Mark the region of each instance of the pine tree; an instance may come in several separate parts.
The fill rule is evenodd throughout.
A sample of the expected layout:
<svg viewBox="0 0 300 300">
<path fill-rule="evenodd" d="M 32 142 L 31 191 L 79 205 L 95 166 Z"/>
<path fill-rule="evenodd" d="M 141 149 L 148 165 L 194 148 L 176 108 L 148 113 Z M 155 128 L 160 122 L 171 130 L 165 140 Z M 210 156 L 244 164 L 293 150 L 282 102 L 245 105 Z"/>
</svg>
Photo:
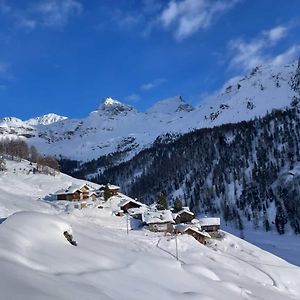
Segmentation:
<svg viewBox="0 0 300 300">
<path fill-rule="evenodd" d="M 175 201 L 174 202 L 174 211 L 175 213 L 180 211 L 181 209 L 182 211 L 182 202 L 179 197 L 176 197 Z"/>
<path fill-rule="evenodd" d="M 165 196 L 161 191 L 158 195 L 158 202 L 157 200 L 159 207 L 159 209 L 168 209 L 168 204 L 167 200 Z"/>
<path fill-rule="evenodd" d="M 112 197 L 112 192 L 109 188 L 108 185 L 106 185 L 104 191 L 104 196 L 103 194 L 104 198 L 105 202 L 106 201 L 111 197 Z"/>
<path fill-rule="evenodd" d="M 278 232 L 280 234 L 284 234 L 285 232 L 285 225 L 287 222 L 284 211 L 283 210 L 281 205 L 279 203 L 279 206 L 277 208 L 275 220 L 275 224 Z"/>
</svg>

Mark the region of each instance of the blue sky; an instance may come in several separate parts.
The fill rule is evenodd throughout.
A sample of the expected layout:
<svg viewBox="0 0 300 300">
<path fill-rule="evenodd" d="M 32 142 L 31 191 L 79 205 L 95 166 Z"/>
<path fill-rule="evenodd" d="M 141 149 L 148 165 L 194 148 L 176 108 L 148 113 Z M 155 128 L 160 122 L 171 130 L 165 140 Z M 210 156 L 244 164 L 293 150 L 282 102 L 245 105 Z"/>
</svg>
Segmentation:
<svg viewBox="0 0 300 300">
<path fill-rule="evenodd" d="M 263 63 L 284 64 L 294 60 L 300 56 L 300 0 L 136 0 L 0 0 L 0 98 L 1 108 L 0 117 L 9 116 L 16 116 L 24 119 L 51 112 L 72 117 L 84 117 L 98 106 L 102 99 L 109 96 L 135 106 L 140 110 L 144 110 L 159 100 L 176 95 L 182 95 L 190 104 L 198 104 L 208 95 L 221 87 L 226 81 L 235 76 L 246 73 L 255 66 Z"/>
</svg>

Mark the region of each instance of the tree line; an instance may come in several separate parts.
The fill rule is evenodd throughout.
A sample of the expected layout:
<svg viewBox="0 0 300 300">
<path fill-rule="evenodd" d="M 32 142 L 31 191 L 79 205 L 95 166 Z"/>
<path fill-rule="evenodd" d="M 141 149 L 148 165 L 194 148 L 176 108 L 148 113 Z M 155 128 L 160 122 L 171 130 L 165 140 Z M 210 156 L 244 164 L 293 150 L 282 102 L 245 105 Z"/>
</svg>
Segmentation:
<svg viewBox="0 0 300 300">
<path fill-rule="evenodd" d="M 0 157 L 1 155 L 0 164 L 0 170 L 6 170 L 5 163 L 5 157 L 7 159 L 20 161 L 20 160 L 24 159 L 28 160 L 33 163 L 36 163 L 36 167 L 35 171 L 38 172 L 50 174 L 55 174 L 55 171 L 60 171 L 60 166 L 58 160 L 54 157 L 49 155 L 45 156 L 41 155 L 33 145 L 29 146 L 24 140 L 20 139 L 2 139 L 0 142 Z"/>
</svg>

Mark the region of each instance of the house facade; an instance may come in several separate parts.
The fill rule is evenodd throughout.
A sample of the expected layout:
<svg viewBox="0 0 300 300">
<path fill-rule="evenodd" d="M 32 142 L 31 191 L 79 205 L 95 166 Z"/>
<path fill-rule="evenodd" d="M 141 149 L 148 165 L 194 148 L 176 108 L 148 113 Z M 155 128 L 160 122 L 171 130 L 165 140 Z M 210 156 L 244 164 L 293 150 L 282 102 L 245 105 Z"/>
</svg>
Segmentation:
<svg viewBox="0 0 300 300">
<path fill-rule="evenodd" d="M 204 217 L 206 218 L 201 218 L 199 219 L 199 223 L 201 227 L 201 229 L 207 232 L 218 232 L 218 231 L 220 228 L 220 218 L 212 218 Z"/>
<path fill-rule="evenodd" d="M 144 224 L 148 225 L 149 230 L 155 232 L 167 232 L 171 233 L 175 230 L 173 224 L 175 223 L 173 219 L 172 214 L 170 210 L 159 210 L 157 211 L 146 211 L 142 216 L 142 220 Z"/>
<path fill-rule="evenodd" d="M 130 199 L 126 201 L 122 203 L 121 202 L 120 208 L 126 213 L 127 213 L 129 209 L 136 208 L 140 208 L 142 205 L 143 204 L 135 200 L 131 199 Z"/>
<path fill-rule="evenodd" d="M 182 210 L 174 214 L 173 215 L 174 220 L 176 224 L 183 223 L 190 223 L 194 218 L 194 213 L 192 212 L 188 209 L 182 209 Z"/>
<path fill-rule="evenodd" d="M 111 192 L 112 196 L 117 196 L 119 191 L 120 191 L 120 187 L 115 185 L 108 184 L 107 187 L 108 185 L 108 187 Z"/>
<path fill-rule="evenodd" d="M 210 237 L 210 236 L 207 232 L 203 232 L 198 229 L 200 228 L 189 227 L 185 229 L 184 233 L 190 235 L 196 239 L 200 243 L 205 245 L 208 242 L 206 242 Z"/>
<path fill-rule="evenodd" d="M 57 200 L 74 201 L 79 201 L 84 200 L 89 198 L 90 194 L 90 189 L 87 184 L 80 185 L 76 185 L 74 184 L 65 189 L 60 190 L 55 193 Z"/>
</svg>

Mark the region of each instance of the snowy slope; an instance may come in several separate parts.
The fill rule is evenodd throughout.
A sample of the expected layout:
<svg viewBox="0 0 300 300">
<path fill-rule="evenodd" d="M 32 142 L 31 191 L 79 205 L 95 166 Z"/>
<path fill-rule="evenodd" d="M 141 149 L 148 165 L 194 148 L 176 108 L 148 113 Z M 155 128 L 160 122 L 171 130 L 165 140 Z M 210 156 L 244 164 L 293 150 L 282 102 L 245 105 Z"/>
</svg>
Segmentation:
<svg viewBox="0 0 300 300">
<path fill-rule="evenodd" d="M 52 176 L 37 174 L 26 174 L 30 167 L 27 161 L 17 162 L 7 161 L 8 172 L 0 175 L 0 299 L 36 299 L 41 300 L 48 299 L 65 300 L 124 299 L 129 300 L 152 299 L 196 299 L 209 300 L 230 299 L 234 300 L 243 299 L 300 299 L 300 268 L 295 266 L 232 235 L 225 233 L 222 240 L 214 240 L 204 247 L 191 237 L 184 235 L 178 237 L 179 261 L 175 259 L 175 238 L 153 233 L 138 227 L 136 222 L 129 220 L 130 234 L 126 234 L 126 217 L 117 217 L 112 214 L 118 197 L 109 200 L 103 209 L 91 208 L 80 210 L 65 211 L 62 206 L 53 206 L 37 199 L 68 185 L 79 181 L 63 174 Z M 63 234 L 64 230 L 71 233 L 79 246 L 75 247 L 68 243 Z"/>
<path fill-rule="evenodd" d="M 7 160 L 6 163 L 7 171 L 3 172 L 0 172 L 0 219 L 5 218 L 13 213 L 24 210 L 47 212 L 53 213 L 57 211 L 55 207 L 42 200 L 46 196 L 70 185 L 83 182 L 82 180 L 75 179 L 62 173 L 58 173 L 54 176 L 39 174 L 28 174 L 28 172 L 32 167 L 29 162 L 24 160 L 21 162 Z"/>
<path fill-rule="evenodd" d="M 176 299 L 196 299 L 209 300 L 230 299 L 234 300 L 247 299 L 300 299 L 300 269 L 252 245 L 229 234 L 221 241 L 216 241 L 208 247 L 202 245 L 189 236 L 179 236 L 178 240 L 180 261 L 175 260 L 175 238 L 150 233 L 144 230 L 131 230 L 129 235 L 126 234 L 125 218 L 112 216 L 109 209 L 87 209 L 70 214 L 52 215 L 28 212 L 18 213 L 10 217 L 0 225 L 0 261 L 1 270 L 0 279 L 0 287 L 2 299 L 92 299 L 146 299 Z M 70 245 L 63 236 L 64 231 L 70 232 L 78 243 L 77 247 Z"/>
<path fill-rule="evenodd" d="M 64 119 L 64 117 L 49 115 L 26 121 L 13 118 L 0 119 L 0 133 L 2 137 L 7 136 L 11 137 L 22 136 L 27 139 L 30 144 L 34 144 L 42 153 L 56 155 L 78 160 L 87 161 L 114 152 L 126 151 L 128 159 L 144 148 L 150 146 L 158 136 L 168 133 L 186 133 L 196 128 L 211 127 L 227 123 L 232 123 L 252 119 L 256 117 L 265 115 L 269 110 L 289 107 L 294 99 L 299 97 L 299 86 L 300 67 L 295 63 L 285 66 L 260 66 L 254 69 L 249 75 L 242 78 L 232 80 L 223 86 L 221 91 L 210 97 L 199 107 L 194 108 L 188 104 L 179 96 L 160 101 L 145 112 L 139 112 L 133 107 L 110 98 L 105 99 L 96 110 L 90 113 L 85 119 Z"/>
</svg>

